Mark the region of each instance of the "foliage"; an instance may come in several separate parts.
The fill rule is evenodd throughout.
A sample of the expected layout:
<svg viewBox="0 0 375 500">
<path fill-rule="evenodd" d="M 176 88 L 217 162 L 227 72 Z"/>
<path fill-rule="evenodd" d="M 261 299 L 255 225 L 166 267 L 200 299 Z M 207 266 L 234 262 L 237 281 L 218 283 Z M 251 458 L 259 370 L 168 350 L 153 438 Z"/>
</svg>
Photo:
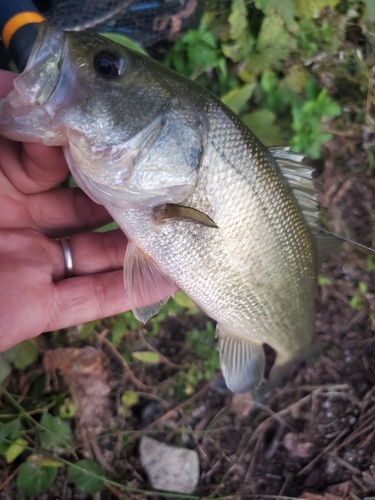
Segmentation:
<svg viewBox="0 0 375 500">
<path fill-rule="evenodd" d="M 320 123 L 324 120 L 338 116 L 341 114 L 340 106 L 327 95 L 327 89 L 323 89 L 319 92 L 314 81 L 309 80 L 306 86 L 306 96 L 308 100 L 301 104 L 292 104 L 292 112 L 293 120 L 292 127 L 294 134 L 290 142 L 292 149 L 298 152 L 304 152 L 312 158 L 318 158 L 320 154 L 320 145 L 332 138 L 332 134 L 323 132 L 320 127 Z"/>
<path fill-rule="evenodd" d="M 98 492 L 102 489 L 103 485 L 103 481 L 96 476 L 104 476 L 104 471 L 100 465 L 94 461 L 90 459 L 84 459 L 68 466 L 68 473 L 69 477 L 73 480 L 82 491 L 93 494 Z"/>
<path fill-rule="evenodd" d="M 21 465 L 20 469 L 17 476 L 17 490 L 20 496 L 28 496 L 37 495 L 44 492 L 47 488 L 51 486 L 55 480 L 57 475 L 57 466 L 46 466 L 42 465 L 35 460 L 29 459 Z"/>
<path fill-rule="evenodd" d="M 12 362 L 16 369 L 23 369 L 25 368 L 36 360 L 39 353 L 39 350 L 34 340 L 26 340 L 9 350 L 3 353 L 0 353 L 0 384 L 4 381 L 7 376 L 11 373 L 11 368 Z"/>
<path fill-rule="evenodd" d="M 364 307 L 364 296 L 367 291 L 367 287 L 366 283 L 362 282 L 359 282 L 357 291 L 352 298 L 350 302 L 350 307 L 353 309 L 358 310 L 362 310 Z"/>
<path fill-rule="evenodd" d="M 191 364 L 186 374 L 186 384 L 185 391 L 188 395 L 201 381 L 210 381 L 220 369 L 219 353 L 217 349 L 217 344 L 215 336 L 216 327 L 211 322 L 206 322 L 205 330 L 194 329 L 186 333 L 186 340 L 185 345 L 186 349 L 194 351 L 197 356 Z"/>
<path fill-rule="evenodd" d="M 342 95 L 334 94 L 335 84 L 334 79 L 339 67 L 344 78 L 357 81 L 364 95 L 369 85 L 367 75 L 371 67 L 371 57 L 357 57 L 363 46 L 355 48 L 347 42 L 346 34 L 354 22 L 367 27 L 362 33 L 373 42 L 374 34 L 369 22 L 375 19 L 373 3 L 369 0 L 363 3 L 355 0 L 345 2 L 337 0 L 257 0 L 250 4 L 242 0 L 231 0 L 215 4 L 211 2 L 199 28 L 189 32 L 169 51 L 165 64 L 194 79 L 222 98 L 223 102 L 242 117 L 244 121 L 266 145 L 291 145 L 294 150 L 303 152 L 313 158 L 319 158 L 322 153 L 321 146 L 331 138 L 332 120 L 338 119 L 346 102 Z M 329 89 L 325 84 L 322 74 L 331 81 Z M 369 158 L 373 153 L 369 146 Z"/>
</svg>

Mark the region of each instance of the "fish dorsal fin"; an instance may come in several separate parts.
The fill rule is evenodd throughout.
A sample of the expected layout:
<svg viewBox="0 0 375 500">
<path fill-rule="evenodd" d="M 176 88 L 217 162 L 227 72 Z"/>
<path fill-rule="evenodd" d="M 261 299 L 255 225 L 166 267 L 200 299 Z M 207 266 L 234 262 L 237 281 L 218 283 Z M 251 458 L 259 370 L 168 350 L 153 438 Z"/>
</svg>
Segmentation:
<svg viewBox="0 0 375 500">
<path fill-rule="evenodd" d="M 287 180 L 301 208 L 306 221 L 313 233 L 317 245 L 319 265 L 323 263 L 332 252 L 336 250 L 344 241 L 371 252 L 375 252 L 375 250 L 355 242 L 344 237 L 338 236 L 330 232 L 319 227 L 318 195 L 313 177 L 314 168 L 304 165 L 303 166 L 302 162 L 306 156 L 301 154 L 291 152 L 289 147 L 270 147 L 268 150 L 276 160 L 284 176 Z"/>
<path fill-rule="evenodd" d="M 161 308 L 173 294 L 176 289 L 174 282 L 168 276 L 163 273 L 155 262 L 146 254 L 131 242 L 129 242 L 124 260 L 124 282 L 125 288 L 129 296 L 131 307 L 136 318 L 144 323 L 158 312 Z M 156 297 L 165 297 L 160 300 L 154 303 Z"/>
<path fill-rule="evenodd" d="M 318 199 L 318 193 L 315 187 L 315 182 L 312 176 L 315 169 L 309 166 L 302 165 L 302 160 L 307 157 L 298 153 L 292 153 L 288 147 L 272 147 L 267 149 L 276 160 L 284 176 L 287 180 L 299 204 L 307 223 L 312 230 L 317 230 L 319 220 Z"/>
<path fill-rule="evenodd" d="M 254 391 L 260 386 L 263 380 L 265 367 L 265 357 L 262 344 L 258 342 L 237 337 L 226 331 L 218 325 L 217 330 L 217 334 L 219 341 L 220 362 L 223 375 L 227 386 L 232 392 L 239 393 L 245 393 Z"/>
</svg>

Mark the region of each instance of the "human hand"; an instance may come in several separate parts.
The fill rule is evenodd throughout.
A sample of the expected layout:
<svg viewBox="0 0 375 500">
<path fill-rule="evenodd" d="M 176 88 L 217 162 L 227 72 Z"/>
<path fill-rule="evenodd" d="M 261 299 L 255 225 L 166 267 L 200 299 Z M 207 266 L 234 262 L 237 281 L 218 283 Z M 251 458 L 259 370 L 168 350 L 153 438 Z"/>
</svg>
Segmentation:
<svg viewBox="0 0 375 500">
<path fill-rule="evenodd" d="M 39 144 L 21 144 L 0 138 L 0 352 L 26 339 L 34 337 L 43 332 L 67 327 L 122 312 L 131 308 L 128 297 L 124 289 L 122 265 L 126 249 L 126 238 L 120 230 L 103 233 L 91 231 L 111 221 L 110 216 L 103 207 L 94 203 L 78 188 L 53 188 L 67 177 L 68 169 L 61 148 L 49 147 Z M 74 277 L 67 279 L 62 244 L 57 238 L 70 236 L 69 240 L 73 259 Z M 0 70 L 0 97 L 4 97 L 13 87 L 14 74 Z"/>
</svg>

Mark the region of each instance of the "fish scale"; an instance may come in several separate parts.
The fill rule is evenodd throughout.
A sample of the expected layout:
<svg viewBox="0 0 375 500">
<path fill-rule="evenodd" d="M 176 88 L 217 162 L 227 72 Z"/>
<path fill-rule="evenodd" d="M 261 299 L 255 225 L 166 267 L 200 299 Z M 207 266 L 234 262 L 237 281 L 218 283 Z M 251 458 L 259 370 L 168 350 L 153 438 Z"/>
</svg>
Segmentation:
<svg viewBox="0 0 375 500">
<path fill-rule="evenodd" d="M 254 339 L 269 343 L 278 352 L 285 350 L 289 352 L 299 347 L 294 330 L 308 331 L 313 335 L 314 322 L 311 316 L 311 305 L 315 291 L 316 276 L 309 269 L 313 257 L 311 236 L 308 240 L 308 229 L 283 183 L 276 168 L 268 169 L 266 176 L 262 171 L 262 160 L 267 165 L 265 156 L 250 135 L 256 150 L 250 154 L 243 132 L 236 127 L 242 122 L 234 123 L 220 110 L 219 117 L 209 114 L 210 130 L 203 163 L 200 167 L 200 179 L 194 194 L 184 202 L 212 216 L 219 227 L 219 231 L 171 220 L 166 227 L 155 228 L 151 212 L 149 216 L 150 228 L 139 230 L 139 220 L 147 215 L 136 212 L 117 211 L 112 213 L 131 241 L 148 252 L 167 275 L 173 276 L 176 283 L 210 316 L 240 336 L 247 337 L 251 331 Z M 287 271 L 279 287 L 285 289 L 286 279 L 289 286 L 298 289 L 300 281 L 310 292 L 303 297 L 296 293 L 293 304 L 286 309 L 279 299 L 277 311 L 272 304 L 278 296 L 276 276 L 281 266 L 285 267 L 285 261 L 280 258 L 281 248 L 286 248 L 285 255 L 288 261 Z M 268 231 L 269 239 L 262 238 L 262 245 L 257 241 L 252 245 L 254 233 Z M 300 224 L 299 232 L 307 234 L 302 244 L 298 242 L 296 228 Z M 268 203 L 265 212 L 261 200 L 273 196 L 272 204 Z M 255 271 L 262 261 L 262 254 L 267 256 L 259 274 Z M 288 217 L 283 217 L 281 203 L 287 205 Z M 217 180 L 229 187 L 223 191 L 218 189 Z M 205 262 L 204 276 L 201 276 L 201 262 Z M 270 294 L 269 283 L 273 283 L 274 291 Z M 267 225 L 267 219 L 278 223 Z M 169 256 L 172 247 L 175 260 Z M 261 285 L 268 290 L 261 294 Z M 224 128 L 222 120 L 228 120 Z M 256 226 L 252 228 L 252 221 L 256 221 Z M 271 254 L 270 240 L 274 249 Z M 250 182 L 242 183 L 244 177 Z M 264 223 L 260 223 L 263 212 Z M 242 238 L 243 245 L 237 245 Z M 246 168 L 250 164 L 254 168 Z"/>
</svg>

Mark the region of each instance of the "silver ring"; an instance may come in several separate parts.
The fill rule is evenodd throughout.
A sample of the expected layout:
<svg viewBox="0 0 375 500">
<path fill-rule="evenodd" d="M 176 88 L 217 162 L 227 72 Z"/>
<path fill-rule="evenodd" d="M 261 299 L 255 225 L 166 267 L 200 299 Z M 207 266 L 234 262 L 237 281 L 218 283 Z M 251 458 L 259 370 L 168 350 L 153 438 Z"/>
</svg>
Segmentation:
<svg viewBox="0 0 375 500">
<path fill-rule="evenodd" d="M 65 278 L 69 278 L 73 276 L 74 275 L 73 270 L 73 261 L 71 249 L 69 240 L 65 237 L 61 237 L 60 240 L 63 252 L 65 268 Z"/>
</svg>

